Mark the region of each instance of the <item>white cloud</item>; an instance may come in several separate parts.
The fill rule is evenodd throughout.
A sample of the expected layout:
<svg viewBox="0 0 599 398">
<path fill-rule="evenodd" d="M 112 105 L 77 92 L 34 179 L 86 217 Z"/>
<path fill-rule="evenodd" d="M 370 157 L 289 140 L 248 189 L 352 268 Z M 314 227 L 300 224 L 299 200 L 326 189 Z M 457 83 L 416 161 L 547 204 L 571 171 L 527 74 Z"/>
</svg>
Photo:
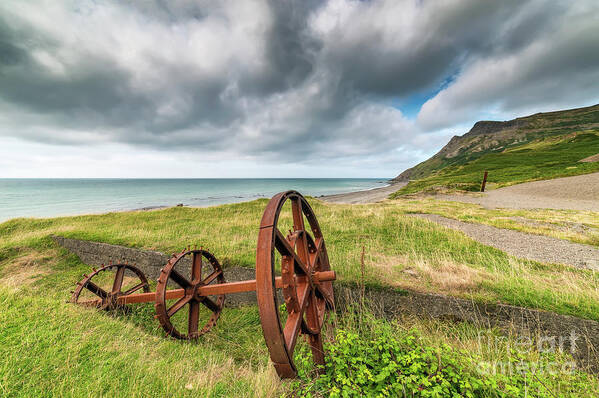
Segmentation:
<svg viewBox="0 0 599 398">
<path fill-rule="evenodd" d="M 541 37 L 532 38 L 526 46 L 512 53 L 495 55 L 474 60 L 463 68 L 453 83 L 425 103 L 418 116 L 418 122 L 426 129 L 436 129 L 466 121 L 470 121 L 476 116 L 488 111 L 510 117 L 541 111 L 549 111 L 595 104 L 599 99 L 599 19 L 599 3 L 573 8 L 559 18 L 554 30 Z"/>
<path fill-rule="evenodd" d="M 332 0 L 324 2 L 224 1 L 151 1 L 140 3 L 78 1 L 5 1 L 0 3 L 0 137 L 18 137 L 20 149 L 27 141 L 41 146 L 51 145 L 65 155 L 77 150 L 89 157 L 114 147 L 140 154 L 136 164 L 151 163 L 150 153 L 194 168 L 197 153 L 229 166 L 214 169 L 217 176 L 251 170 L 259 176 L 274 171 L 359 175 L 365 171 L 393 175 L 439 148 L 450 134 L 485 115 L 514 116 L 533 111 L 585 105 L 597 99 L 599 75 L 598 13 L 595 1 L 566 2 L 545 0 L 488 2 L 477 0 L 433 2 L 414 0 Z M 430 91 L 440 91 L 423 106 L 416 120 L 409 120 L 391 104 Z M 130 165 L 124 168 L 135 174 L 144 168 Z M 40 173 L 50 169 L 37 166 Z"/>
</svg>

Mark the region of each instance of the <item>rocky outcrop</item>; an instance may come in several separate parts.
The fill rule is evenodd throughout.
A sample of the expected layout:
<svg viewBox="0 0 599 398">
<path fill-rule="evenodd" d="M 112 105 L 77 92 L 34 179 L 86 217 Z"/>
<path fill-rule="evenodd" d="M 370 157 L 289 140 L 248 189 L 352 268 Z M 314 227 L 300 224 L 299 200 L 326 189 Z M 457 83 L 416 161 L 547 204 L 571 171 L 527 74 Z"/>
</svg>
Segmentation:
<svg viewBox="0 0 599 398">
<path fill-rule="evenodd" d="M 399 175 L 390 181 L 397 183 L 400 182 L 409 182 L 411 176 L 414 170 L 414 168 L 410 168 L 408 169 L 407 169 Z"/>
<path fill-rule="evenodd" d="M 480 121 L 476 123 L 469 132 L 461 136 L 453 136 L 447 144 L 436 154 L 428 160 L 416 166 L 406 170 L 392 180 L 396 182 L 406 182 L 411 179 L 423 177 L 423 173 L 418 171 L 422 165 L 428 162 L 435 161 L 441 161 L 454 158 L 466 152 L 474 154 L 482 152 L 491 149 L 501 149 L 507 142 L 511 142 L 520 138 L 517 133 L 518 129 L 526 127 L 527 123 L 519 118 L 511 121 Z"/>
<path fill-rule="evenodd" d="M 506 130 L 512 130 L 526 127 L 526 121 L 521 119 L 515 119 L 510 121 L 479 121 L 475 123 L 471 130 L 467 133 L 462 136 L 465 137 L 469 137 L 479 135 L 485 135 L 494 134 Z"/>
</svg>

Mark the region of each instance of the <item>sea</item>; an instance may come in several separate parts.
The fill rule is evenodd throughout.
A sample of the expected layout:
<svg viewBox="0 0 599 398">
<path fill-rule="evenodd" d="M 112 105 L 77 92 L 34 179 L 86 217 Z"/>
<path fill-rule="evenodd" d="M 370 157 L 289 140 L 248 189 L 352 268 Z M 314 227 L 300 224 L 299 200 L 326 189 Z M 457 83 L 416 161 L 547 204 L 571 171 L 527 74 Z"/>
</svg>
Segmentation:
<svg viewBox="0 0 599 398">
<path fill-rule="evenodd" d="M 271 179 L 0 179 L 0 222 L 19 217 L 51 217 L 130 210 L 159 208 L 180 204 L 200 207 L 254 200 L 260 198 L 269 198 L 278 192 L 293 189 L 305 195 L 317 196 L 372 189 L 388 185 L 388 178 L 325 178 L 279 179 Z"/>
</svg>

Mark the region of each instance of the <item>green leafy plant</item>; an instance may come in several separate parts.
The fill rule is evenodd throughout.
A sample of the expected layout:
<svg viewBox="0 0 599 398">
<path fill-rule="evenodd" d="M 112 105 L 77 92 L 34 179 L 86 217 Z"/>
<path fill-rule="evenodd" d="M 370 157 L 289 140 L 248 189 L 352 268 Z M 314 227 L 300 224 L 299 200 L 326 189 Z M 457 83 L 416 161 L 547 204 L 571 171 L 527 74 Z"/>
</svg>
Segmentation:
<svg viewBox="0 0 599 398">
<path fill-rule="evenodd" d="M 296 357 L 300 373 L 300 380 L 295 387 L 295 395 L 305 397 L 461 397 L 545 397 L 584 396 L 585 375 L 574 372 L 564 374 L 543 372 L 543 366 L 549 363 L 555 364 L 565 360 L 550 354 L 535 359 L 534 366 L 530 366 L 529 358 L 524 354 L 511 350 L 499 370 L 492 369 L 494 364 L 485 362 L 479 355 L 454 349 L 446 344 L 435 345 L 423 341 L 418 330 L 401 330 L 385 321 L 367 317 L 367 327 L 346 325 L 337 328 L 334 339 L 326 345 L 328 363 L 317 372 L 312 370 L 311 354 L 307 347 L 301 347 Z"/>
</svg>

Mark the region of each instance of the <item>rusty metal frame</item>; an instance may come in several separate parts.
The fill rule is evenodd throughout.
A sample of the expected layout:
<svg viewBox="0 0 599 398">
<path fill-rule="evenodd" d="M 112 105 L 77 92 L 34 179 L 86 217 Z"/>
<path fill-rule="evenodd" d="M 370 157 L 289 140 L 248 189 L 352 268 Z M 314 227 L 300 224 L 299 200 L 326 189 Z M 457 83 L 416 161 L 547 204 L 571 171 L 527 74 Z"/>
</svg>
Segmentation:
<svg viewBox="0 0 599 398">
<path fill-rule="evenodd" d="M 334 309 L 334 297 L 332 283 L 336 278 L 335 272 L 331 270 L 323 236 L 314 212 L 304 197 L 298 191 L 286 191 L 275 195 L 267 205 L 260 224 L 256 254 L 256 280 L 226 283 L 221 265 L 213 255 L 204 249 L 186 249 L 172 257 L 161 271 L 155 292 L 150 292 L 147 280 L 140 269 L 128 264 L 112 264 L 103 267 L 84 277 L 72 295 L 71 302 L 104 309 L 120 308 L 128 304 L 154 302 L 158 320 L 168 335 L 180 339 L 196 339 L 214 327 L 224 307 L 225 294 L 256 291 L 262 329 L 266 344 L 278 375 L 282 378 L 292 378 L 298 375 L 293 359 L 294 350 L 300 333 L 307 335 L 315 363 L 323 366 L 325 362 L 322 337 L 321 333 L 326 312 Z M 285 236 L 277 227 L 283 204 L 290 200 L 294 228 Z M 95 284 L 91 279 L 100 273 L 112 269 L 116 269 L 112 290 L 106 291 Z M 186 306 L 188 325 L 186 333 L 175 328 L 171 321 L 171 317 Z M 125 269 L 129 269 L 140 278 L 140 283 L 125 292 L 121 291 Z M 191 278 L 187 278 L 176 269 L 183 257 L 191 256 Z M 213 314 L 200 330 L 198 314 L 201 305 L 207 307 Z M 287 313 L 284 324 L 279 314 L 280 304 L 277 299 L 277 289 L 281 289 Z M 79 296 L 84 288 L 99 297 L 93 300 L 81 301 Z M 275 252 L 282 256 L 281 276 L 275 276 Z M 202 278 L 202 270 L 209 263 L 213 271 L 207 276 Z M 175 303 L 168 306 L 166 301 L 175 299 Z M 174 284 L 181 288 L 167 289 Z M 144 293 L 135 293 L 143 288 Z M 217 296 L 215 301 L 208 296 Z"/>
</svg>

